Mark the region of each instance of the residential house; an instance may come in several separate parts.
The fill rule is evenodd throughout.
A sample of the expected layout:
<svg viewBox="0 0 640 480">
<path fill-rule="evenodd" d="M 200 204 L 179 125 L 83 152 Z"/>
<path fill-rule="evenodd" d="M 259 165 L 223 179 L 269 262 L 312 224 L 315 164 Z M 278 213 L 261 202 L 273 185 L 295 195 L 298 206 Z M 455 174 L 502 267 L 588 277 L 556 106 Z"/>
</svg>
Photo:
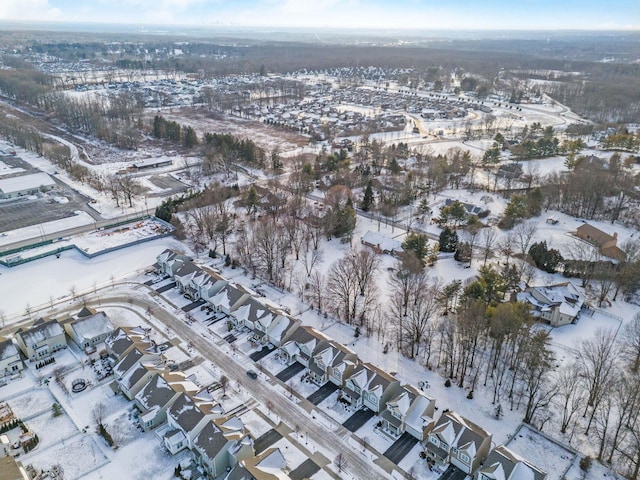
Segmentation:
<svg viewBox="0 0 640 480">
<path fill-rule="evenodd" d="M 174 454 L 186 448 L 193 449 L 194 445 L 194 440 L 207 424 L 215 418 L 222 416 L 223 412 L 222 408 L 217 404 L 209 402 L 200 402 L 194 399 L 185 393 L 181 393 L 180 395 L 167 410 L 166 415 L 169 428 L 163 437 L 164 444 L 170 453 Z"/>
<path fill-rule="evenodd" d="M 229 315 L 245 303 L 253 294 L 253 292 L 238 284 L 228 283 L 212 298 L 208 302 L 219 312 Z M 233 317 L 231 320 L 234 321 Z"/>
<path fill-rule="evenodd" d="M 180 292 L 187 295 L 192 298 L 193 291 L 191 287 L 191 281 L 196 277 L 200 277 L 206 274 L 197 265 L 190 261 L 186 261 L 173 273 L 173 277 Z"/>
<path fill-rule="evenodd" d="M 17 374 L 24 369 L 24 365 L 18 349 L 11 339 L 0 338 L 0 376 L 5 376 Z"/>
<path fill-rule="evenodd" d="M 293 333 L 297 330 L 300 324 L 299 320 L 288 315 L 279 315 L 271 324 L 266 333 L 265 341 L 273 345 L 278 348 L 291 337 Z"/>
<path fill-rule="evenodd" d="M 493 449 L 483 464 L 476 472 L 474 476 L 475 480 L 546 480 L 547 473 L 527 461 L 516 454 L 503 445 Z"/>
<path fill-rule="evenodd" d="M 319 331 L 312 327 L 299 325 L 280 347 L 280 354 L 287 364 L 291 364 L 296 361 L 307 367 L 309 366 L 309 360 L 316 347 L 320 342 L 329 340 L 329 338 Z"/>
<path fill-rule="evenodd" d="M 478 468 L 486 458 L 491 447 L 492 434 L 484 429 L 455 413 L 447 410 L 443 412 L 433 429 L 429 432 L 425 446 L 427 456 L 440 465 L 452 464 L 469 475 Z"/>
<path fill-rule="evenodd" d="M 462 202 L 458 200 L 446 199 L 443 206 L 450 206 L 456 202 L 456 201 L 460 203 L 465 209 L 467 215 L 473 215 L 478 216 L 482 214 L 488 210 L 479 206 L 468 203 Z"/>
<path fill-rule="evenodd" d="M 189 293 L 193 300 L 203 300 L 208 301 L 212 299 L 224 286 L 228 284 L 228 280 L 225 279 L 216 272 L 206 267 L 202 267 L 199 274 L 192 276 L 188 288 Z"/>
<path fill-rule="evenodd" d="M 569 282 L 565 282 L 556 285 L 532 287 L 528 288 L 523 292 L 516 294 L 516 300 L 531 305 L 531 313 L 554 327 L 558 327 L 576 322 L 584 303 L 584 298 L 573 284 Z"/>
<path fill-rule="evenodd" d="M 617 246 L 617 234 L 615 231 L 612 236 L 587 223 L 585 223 L 576 229 L 576 236 L 581 239 L 586 241 L 597 247 L 602 255 L 612 258 L 619 261 L 623 261 L 626 256 L 624 251 Z"/>
<path fill-rule="evenodd" d="M 133 349 L 136 348 L 142 351 L 153 350 L 154 346 L 153 342 L 148 336 L 151 329 L 143 327 L 119 327 L 108 335 L 105 339 L 106 350 L 108 354 L 117 360 L 121 358 Z"/>
<path fill-rule="evenodd" d="M 377 414 L 381 413 L 386 407 L 387 402 L 394 396 L 400 387 L 400 382 L 388 373 L 369 363 L 365 363 L 365 367 L 369 372 L 369 380 L 362 391 L 362 405 L 368 408 Z"/>
<path fill-rule="evenodd" d="M 233 416 L 232 417 L 220 418 L 209 421 L 194 439 L 193 446 L 199 463 L 211 477 L 215 478 L 228 471 L 239 461 L 252 457 L 254 453 L 252 440 L 240 419 Z"/>
<path fill-rule="evenodd" d="M 363 398 L 362 396 L 363 392 L 373 377 L 373 372 L 366 368 L 366 363 L 359 363 L 354 368 L 344 382 L 341 394 L 341 398 L 349 403 L 356 408 L 362 407 Z"/>
<path fill-rule="evenodd" d="M 164 361 L 162 355 L 158 353 L 148 353 L 135 348 L 128 353 L 118 362 L 114 365 L 113 370 L 114 376 L 121 392 L 130 400 L 149 382 L 154 375 L 164 370 Z"/>
<path fill-rule="evenodd" d="M 289 480 L 290 478 L 285 472 L 287 465 L 286 459 L 280 450 L 272 447 L 267 449 L 258 455 L 247 458 L 238 462 L 232 470 L 224 478 L 224 480 Z"/>
<path fill-rule="evenodd" d="M 411 385 L 403 385 L 398 393 L 391 399 L 387 403 L 386 409 L 381 413 L 382 423 L 382 428 L 393 436 L 401 436 L 405 431 L 409 433 L 420 441 L 424 441 L 428 432 L 432 429 L 435 424 L 435 399 L 428 397 Z"/>
<path fill-rule="evenodd" d="M 166 276 L 173 277 L 175 272 L 183 265 L 187 262 L 191 262 L 192 258 L 188 256 L 180 254 L 174 250 L 166 249 L 158 256 L 154 265 L 156 271 Z"/>
<path fill-rule="evenodd" d="M 20 329 L 16 332 L 16 339 L 19 347 L 22 352 L 28 359 L 32 361 L 44 359 L 50 356 L 55 352 L 67 347 L 66 339 L 64 329 L 55 319 L 45 321 L 42 317 L 34 323 L 32 327 L 26 330 Z"/>
<path fill-rule="evenodd" d="M 361 242 L 362 244 L 371 248 L 378 254 L 383 254 L 397 255 L 403 252 L 402 243 L 397 240 L 389 238 L 377 232 L 367 231 L 361 238 Z"/>
<path fill-rule="evenodd" d="M 141 427 L 146 431 L 150 430 L 166 421 L 166 411 L 183 392 L 189 395 L 196 394 L 199 389 L 183 372 L 164 372 L 155 375 L 135 396 L 135 404 L 141 412 L 139 416 Z"/>
<path fill-rule="evenodd" d="M 333 340 L 329 340 L 320 343 L 314 352 L 309 362 L 309 376 L 313 382 L 320 385 L 324 384 L 331 379 L 332 382 L 342 386 L 342 380 L 338 384 L 335 377 L 331 378 L 332 369 L 339 366 L 344 361 L 350 361 L 357 364 L 357 355 L 353 351 Z M 340 367 L 336 373 L 342 378 L 340 371 L 346 368 L 346 364 L 345 367 Z"/>
<path fill-rule="evenodd" d="M 110 333 L 114 331 L 114 327 L 107 316 L 104 312 L 97 312 L 88 316 L 80 316 L 76 319 L 73 319 L 64 323 L 64 328 L 68 336 L 82 349 L 87 349 L 93 347 L 97 344 L 103 342 Z"/>
<path fill-rule="evenodd" d="M 280 312 L 274 309 L 270 306 L 264 303 L 261 299 L 251 296 L 246 299 L 244 303 L 231 312 L 232 321 L 236 327 L 246 327 L 253 331 L 256 331 L 256 325 L 261 321 L 261 336 L 264 336 L 266 329 Z"/>
</svg>

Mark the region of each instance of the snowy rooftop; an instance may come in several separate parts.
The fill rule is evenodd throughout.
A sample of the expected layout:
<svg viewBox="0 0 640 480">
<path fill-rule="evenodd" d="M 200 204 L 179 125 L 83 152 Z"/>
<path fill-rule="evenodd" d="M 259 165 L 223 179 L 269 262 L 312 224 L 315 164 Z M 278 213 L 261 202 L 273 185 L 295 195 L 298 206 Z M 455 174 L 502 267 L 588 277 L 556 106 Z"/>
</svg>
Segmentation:
<svg viewBox="0 0 640 480">
<path fill-rule="evenodd" d="M 18 355 L 18 349 L 9 338 L 4 340 L 0 340 L 0 360 L 6 360 Z"/>
<path fill-rule="evenodd" d="M 103 312 L 99 312 L 93 315 L 75 320 L 70 322 L 72 330 L 73 330 L 78 339 L 91 339 L 107 333 L 113 332 L 114 328 L 106 314 Z"/>
<path fill-rule="evenodd" d="M 48 174 L 40 172 L 35 174 L 25 175 L 3 179 L 0 179 L 0 190 L 5 194 L 20 192 L 24 190 L 36 189 L 42 186 L 54 186 L 55 183 Z"/>
<path fill-rule="evenodd" d="M 16 332 L 22 339 L 25 345 L 30 346 L 60 335 L 64 335 L 63 329 L 57 320 L 50 320 L 45 322 L 35 324 L 27 331 Z"/>
<path fill-rule="evenodd" d="M 361 242 L 369 245 L 376 246 L 385 252 L 401 252 L 402 250 L 401 242 L 387 237 L 384 235 L 371 231 L 367 231 L 361 238 Z"/>
</svg>

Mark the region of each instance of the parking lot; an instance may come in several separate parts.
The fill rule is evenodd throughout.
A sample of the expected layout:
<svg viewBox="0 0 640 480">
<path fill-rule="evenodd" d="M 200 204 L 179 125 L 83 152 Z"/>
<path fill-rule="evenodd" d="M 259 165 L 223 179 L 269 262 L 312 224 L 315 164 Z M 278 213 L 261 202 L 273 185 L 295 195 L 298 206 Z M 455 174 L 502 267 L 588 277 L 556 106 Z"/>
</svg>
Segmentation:
<svg viewBox="0 0 640 480">
<path fill-rule="evenodd" d="M 30 197 L 23 197 L 12 200 L 0 202 L 0 232 L 8 231 L 74 216 L 76 211 L 87 211 L 93 218 L 98 218 L 96 213 L 86 205 L 90 199 L 68 188 L 65 184 L 52 177 L 57 185 L 55 189 L 36 198 Z M 61 203 L 53 197 L 65 198 L 67 203 Z"/>
</svg>

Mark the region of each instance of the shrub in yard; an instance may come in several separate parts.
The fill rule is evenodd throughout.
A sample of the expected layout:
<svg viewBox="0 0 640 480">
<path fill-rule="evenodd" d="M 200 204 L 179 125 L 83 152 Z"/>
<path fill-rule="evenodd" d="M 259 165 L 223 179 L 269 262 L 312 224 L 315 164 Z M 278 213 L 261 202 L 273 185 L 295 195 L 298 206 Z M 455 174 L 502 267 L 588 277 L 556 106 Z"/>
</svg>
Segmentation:
<svg viewBox="0 0 640 480">
<path fill-rule="evenodd" d="M 592 463 L 592 458 L 589 456 L 584 456 L 580 461 L 579 465 L 581 469 L 585 472 L 587 472 L 590 470 Z"/>
<path fill-rule="evenodd" d="M 473 399 L 474 396 L 473 391 L 472 389 L 471 392 L 470 390 L 467 396 L 467 399 Z"/>
<path fill-rule="evenodd" d="M 444 384 L 445 387 L 449 387 L 451 386 L 451 382 L 450 379 L 446 379 L 445 383 Z"/>
</svg>

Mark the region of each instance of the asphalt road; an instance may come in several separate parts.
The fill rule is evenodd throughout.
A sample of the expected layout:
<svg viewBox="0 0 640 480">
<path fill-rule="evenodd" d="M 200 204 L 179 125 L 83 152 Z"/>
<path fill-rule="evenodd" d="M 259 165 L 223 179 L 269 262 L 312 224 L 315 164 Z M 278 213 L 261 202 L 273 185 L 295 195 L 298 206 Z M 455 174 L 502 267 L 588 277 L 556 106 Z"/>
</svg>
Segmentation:
<svg viewBox="0 0 640 480">
<path fill-rule="evenodd" d="M 226 376 L 246 391 L 254 398 L 262 402 L 269 400 L 271 404 L 271 411 L 280 418 L 282 422 L 290 426 L 297 425 L 304 421 L 309 436 L 332 461 L 340 451 L 346 459 L 346 471 L 355 478 L 365 478 L 369 480 L 384 480 L 389 478 L 387 474 L 377 468 L 359 453 L 352 450 L 343 435 L 348 432 L 338 423 L 333 429 L 323 421 L 306 421 L 310 415 L 299 405 L 292 403 L 284 391 L 274 389 L 271 384 L 276 377 L 270 377 L 268 382 L 264 373 L 260 373 L 258 379 L 254 380 L 247 377 L 246 370 L 251 361 L 244 356 L 236 357 L 223 351 L 214 343 L 194 333 L 189 326 L 151 300 L 143 299 L 139 297 L 117 296 L 100 296 L 100 304 L 111 303 L 124 306 L 128 304 L 138 305 L 145 311 L 149 306 L 154 313 L 154 317 L 170 329 L 179 337 L 190 342 L 197 353 L 225 370 Z M 218 338 L 218 343 L 224 341 Z"/>
</svg>

